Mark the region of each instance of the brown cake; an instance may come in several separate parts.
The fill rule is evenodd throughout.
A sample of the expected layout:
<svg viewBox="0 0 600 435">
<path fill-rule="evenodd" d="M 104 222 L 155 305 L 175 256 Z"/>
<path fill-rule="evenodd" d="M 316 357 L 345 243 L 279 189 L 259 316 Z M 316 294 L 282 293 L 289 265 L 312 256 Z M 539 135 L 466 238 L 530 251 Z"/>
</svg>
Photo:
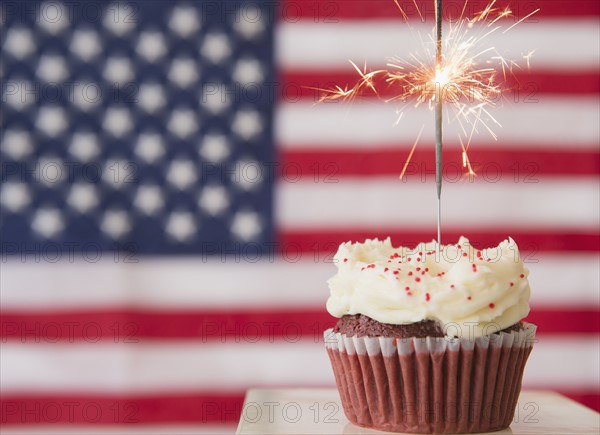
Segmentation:
<svg viewBox="0 0 600 435">
<path fill-rule="evenodd" d="M 344 315 L 337 323 L 333 329 L 334 332 L 343 334 L 348 337 L 356 336 L 361 337 L 384 337 L 407 338 L 444 337 L 445 335 L 442 328 L 438 322 L 431 320 L 425 320 L 409 324 L 405 324 L 397 325 L 393 324 L 381 323 L 367 316 L 360 314 L 354 315 Z M 520 321 L 499 332 L 521 331 L 524 327 Z"/>
</svg>

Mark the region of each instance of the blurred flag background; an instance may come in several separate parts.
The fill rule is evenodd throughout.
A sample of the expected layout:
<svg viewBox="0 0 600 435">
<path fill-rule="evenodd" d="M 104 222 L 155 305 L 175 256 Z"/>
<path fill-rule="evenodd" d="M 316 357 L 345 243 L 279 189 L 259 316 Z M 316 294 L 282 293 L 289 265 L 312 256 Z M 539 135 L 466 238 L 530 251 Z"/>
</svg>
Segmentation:
<svg viewBox="0 0 600 435">
<path fill-rule="evenodd" d="M 395 244 L 412 245 L 435 238 L 433 115 L 425 109 L 407 109 L 396 127 L 398 104 L 381 102 L 391 95 L 358 98 L 353 104 L 321 103 L 314 89 L 355 83 L 356 77 L 347 59 L 379 69 L 389 56 L 404 56 L 419 49 L 418 30 L 427 35 L 433 27 L 433 1 L 400 1 L 411 21 L 412 32 L 392 1 L 288 0 L 281 1 L 3 2 L 1 8 L 2 66 L 0 273 L 1 329 L 0 379 L 1 421 L 5 430 L 111 431 L 233 431 L 247 387 L 333 386 L 334 382 L 320 334 L 334 322 L 323 308 L 328 294 L 326 280 L 336 271 L 331 256 L 341 241 L 391 236 Z M 476 247 L 494 246 L 509 235 L 516 240 L 531 271 L 531 321 L 539 325 L 539 339 L 526 370 L 524 387 L 557 390 L 595 409 L 600 409 L 599 373 L 600 209 L 599 7 L 597 1 L 510 1 L 516 21 L 539 7 L 540 11 L 505 34 L 496 33 L 488 40 L 501 54 L 518 59 L 535 49 L 530 70 L 517 68 L 509 80 L 511 89 L 491 112 L 499 122 L 497 142 L 484 130 L 473 137 L 470 158 L 478 177 L 463 177 L 455 125 L 446 125 L 442 241 L 455 242 L 464 233 Z M 403 181 L 397 178 L 422 124 L 425 130 Z M 444 1 L 446 17 L 457 17 L 463 1 Z M 467 15 L 480 11 L 486 4 L 477 0 L 467 4 Z"/>
</svg>

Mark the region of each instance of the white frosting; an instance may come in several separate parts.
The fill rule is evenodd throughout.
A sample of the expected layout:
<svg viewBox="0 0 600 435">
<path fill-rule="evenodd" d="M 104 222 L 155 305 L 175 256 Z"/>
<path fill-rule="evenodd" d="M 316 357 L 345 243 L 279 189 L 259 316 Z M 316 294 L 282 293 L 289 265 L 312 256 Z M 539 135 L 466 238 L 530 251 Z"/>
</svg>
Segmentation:
<svg viewBox="0 0 600 435">
<path fill-rule="evenodd" d="M 479 251 L 471 246 L 467 238 L 461 237 L 457 245 L 442 245 L 438 251 L 436 242 L 422 243 L 415 248 L 393 247 L 389 238 L 385 240 L 367 240 L 363 243 L 342 243 L 334 258 L 338 268 L 338 273 L 328 281 L 331 294 L 327 302 L 327 311 L 337 318 L 347 314 L 363 314 L 383 323 L 396 324 L 406 324 L 426 320 L 435 320 L 441 323 L 447 336 L 473 338 L 491 334 L 515 324 L 529 314 L 530 287 L 527 279 L 529 272 L 522 262 L 517 245 L 512 239 L 505 240 L 496 247 Z"/>
</svg>

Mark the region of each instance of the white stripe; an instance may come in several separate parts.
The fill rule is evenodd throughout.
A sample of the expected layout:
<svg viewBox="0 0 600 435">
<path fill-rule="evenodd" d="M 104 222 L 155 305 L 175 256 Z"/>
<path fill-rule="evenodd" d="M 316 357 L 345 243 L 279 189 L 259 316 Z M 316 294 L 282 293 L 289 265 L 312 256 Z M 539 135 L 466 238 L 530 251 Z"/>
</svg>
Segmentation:
<svg viewBox="0 0 600 435">
<path fill-rule="evenodd" d="M 419 148 L 431 146 L 434 140 L 433 114 L 424 107 L 416 109 L 411 106 L 402 112 L 402 117 L 396 126 L 398 103 L 371 102 L 362 100 L 351 103 L 338 102 L 317 104 L 301 101 L 281 104 L 276 114 L 276 138 L 279 145 L 285 148 L 293 149 L 301 147 L 318 149 L 324 145 L 344 148 L 378 148 L 382 144 L 398 143 L 398 149 L 404 149 L 408 152 L 424 125 L 423 132 L 419 144 Z M 526 145 L 533 148 L 589 148 L 597 150 L 600 137 L 600 106 L 596 97 L 557 97 L 545 95 L 537 95 L 538 102 L 507 102 L 488 110 L 502 128 L 489 121 L 486 122 L 498 137 L 497 143 L 486 129 L 480 125 L 471 142 L 474 148 L 488 144 L 497 147 L 510 147 Z M 458 142 L 459 132 L 464 137 L 454 116 L 445 115 L 444 136 L 447 145 L 459 150 Z"/>
<path fill-rule="evenodd" d="M 300 341 L 295 343 L 280 341 L 269 343 L 265 340 L 257 343 L 232 341 L 222 343 L 178 342 L 147 342 L 125 345 L 101 343 L 58 345 L 4 343 L 0 357 L 0 370 L 3 394 L 34 392 L 91 393 L 117 394 L 121 393 L 152 394 L 163 392 L 213 391 L 226 392 L 238 392 L 250 387 L 286 386 L 292 382 L 296 386 L 331 386 L 334 381 L 327 355 L 321 342 Z M 571 336 L 567 338 L 545 337 L 536 343 L 526 371 L 524 385 L 530 387 L 584 389 L 598 385 L 599 348 L 597 337 Z"/>
<path fill-rule="evenodd" d="M 239 392 L 253 386 L 286 386 L 291 380 L 298 385 L 329 385 L 333 381 L 323 344 L 302 341 L 297 343 L 275 342 L 237 342 L 232 338 L 230 342 L 223 343 L 179 342 L 146 342 L 130 345 L 106 344 L 102 343 L 62 345 L 3 343 L 0 358 L 3 395 L 18 391 L 98 392 L 114 394 L 129 392 L 142 393 L 202 391 Z"/>
<path fill-rule="evenodd" d="M 146 424 L 122 425 L 118 424 L 102 425 L 65 425 L 56 423 L 49 425 L 39 424 L 35 424 L 35 432 L 31 424 L 9 425 L 3 425 L 2 430 L 3 435 L 19 434 L 28 435 L 66 435 L 70 434 L 81 435 L 127 435 L 131 434 L 144 435 L 154 434 L 158 435 L 173 434 L 179 435 L 224 434 L 231 434 L 235 432 L 237 424 L 223 423 L 225 424 L 198 424 L 198 425 L 170 423 Z"/>
<path fill-rule="evenodd" d="M 570 335 L 566 336 L 545 336 L 541 335 L 535 344 L 526 367 L 524 379 L 524 386 L 528 388 L 587 389 L 597 393 L 597 387 L 600 382 L 600 343 L 597 335 L 587 336 Z"/>
<path fill-rule="evenodd" d="M 255 256 L 232 256 L 207 260 L 200 257 L 181 258 L 139 259 L 137 264 L 114 263 L 110 260 L 93 263 L 82 261 L 76 263 L 64 262 L 56 264 L 40 261 L 20 262 L 16 260 L 2 265 L 0 301 L 4 310 L 38 310 L 59 309 L 143 307 L 164 308 L 230 308 L 300 306 L 324 304 L 326 296 L 322 286 L 332 270 L 332 265 L 305 263 L 310 254 L 300 254 L 293 247 L 289 252 L 289 261 L 270 259 L 269 254 L 263 254 L 263 261 L 257 261 Z M 308 269 L 317 273 L 317 286 L 312 275 L 307 282 L 302 274 Z M 300 261 L 303 255 L 306 261 Z"/>
<path fill-rule="evenodd" d="M 37 311 L 134 308 L 163 309 L 247 309 L 308 308 L 323 307 L 329 293 L 325 281 L 335 273 L 335 267 L 324 255 L 317 252 L 302 253 L 299 262 L 290 248 L 288 262 L 281 258 L 276 261 L 250 262 L 241 258 L 230 257 L 221 262 L 217 259 L 207 262 L 199 258 L 143 258 L 136 264 L 123 264 L 110 261 L 92 264 L 81 261 L 56 263 L 41 262 L 35 263 L 8 262 L 2 264 L 0 302 L 4 311 Z M 600 303 L 598 266 L 600 259 L 598 254 L 550 253 L 535 253 L 524 259 L 530 271 L 532 306 L 579 307 L 583 305 L 596 306 Z"/>
<path fill-rule="evenodd" d="M 429 52 L 434 53 L 434 46 L 430 39 L 433 26 L 429 23 L 422 25 L 413 24 L 414 33 L 407 25 L 395 20 L 365 20 L 355 21 L 345 20 L 338 23 L 317 24 L 304 21 L 296 23 L 283 23 L 276 28 L 276 55 L 279 65 L 286 69 L 313 69 L 350 68 L 349 59 L 361 66 L 365 61 L 374 69 L 384 65 L 391 56 L 406 58 L 412 53 L 420 54 L 424 53 L 419 36 L 419 31 L 428 46 Z M 531 61 L 532 68 L 562 70 L 579 70 L 583 68 L 599 68 L 600 34 L 597 19 L 555 20 L 544 19 L 539 22 L 523 22 L 506 33 L 498 31 L 483 40 L 478 49 L 494 47 L 502 57 L 518 61 L 531 50 L 536 50 Z"/>
<path fill-rule="evenodd" d="M 596 177 L 564 179 L 533 177 L 532 182 L 514 182 L 514 174 L 502 174 L 496 171 L 482 171 L 473 183 L 458 174 L 454 182 L 447 181 L 443 186 L 442 205 L 443 225 L 447 228 L 509 229 L 544 228 L 553 230 L 586 228 L 596 229 L 600 220 L 600 186 Z M 408 182 L 404 183 L 393 177 L 340 178 L 337 183 L 283 182 L 276 187 L 276 214 L 282 228 L 298 230 L 316 228 L 324 229 L 357 228 L 413 228 L 435 229 L 437 203 L 432 172 L 426 175 L 420 170 L 420 174 L 409 174 Z"/>
</svg>

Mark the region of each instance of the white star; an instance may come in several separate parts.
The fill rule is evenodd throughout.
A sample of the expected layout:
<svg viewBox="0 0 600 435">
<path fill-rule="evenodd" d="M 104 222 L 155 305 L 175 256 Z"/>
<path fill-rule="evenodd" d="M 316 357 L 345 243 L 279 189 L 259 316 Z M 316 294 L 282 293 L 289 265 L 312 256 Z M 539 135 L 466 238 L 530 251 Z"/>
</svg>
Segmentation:
<svg viewBox="0 0 600 435">
<path fill-rule="evenodd" d="M 0 193 L 0 203 L 5 208 L 13 212 L 18 212 L 29 204 L 31 200 L 28 187 L 26 183 L 14 182 L 4 182 Z"/>
<path fill-rule="evenodd" d="M 135 181 L 136 171 L 135 173 L 136 168 L 135 163 L 121 159 L 108 159 L 103 166 L 102 176 L 102 180 L 116 189 L 121 189 L 126 185 L 131 184 Z"/>
<path fill-rule="evenodd" d="M 235 31 L 246 39 L 253 39 L 262 33 L 265 28 L 263 14 L 262 10 L 254 5 L 249 5 L 246 7 L 240 7 L 237 12 L 235 21 L 233 24 Z"/>
<path fill-rule="evenodd" d="M 184 190 L 190 187 L 197 179 L 197 173 L 196 168 L 192 161 L 184 159 L 176 159 L 171 162 L 167 171 L 167 181 L 172 185 L 181 190 Z"/>
<path fill-rule="evenodd" d="M 127 34 L 135 27 L 135 23 L 140 19 L 139 12 L 136 7 L 135 4 L 126 2 L 115 2 L 106 7 L 103 22 L 104 26 L 114 34 L 121 37 Z"/>
<path fill-rule="evenodd" d="M 243 241 L 247 242 L 256 239 L 258 235 L 262 232 L 262 225 L 259 217 L 256 212 L 248 211 L 241 211 L 236 213 L 231 223 L 230 227 L 231 233 Z"/>
<path fill-rule="evenodd" d="M 200 27 L 198 17 L 195 8 L 187 6 L 178 6 L 174 8 L 169 21 L 169 28 L 181 37 L 186 38 L 197 31 Z"/>
<path fill-rule="evenodd" d="M 89 29 L 78 29 L 73 34 L 71 39 L 70 50 L 80 58 L 85 61 L 89 61 L 95 58 L 102 50 L 98 34 L 96 31 Z"/>
<path fill-rule="evenodd" d="M 111 107 L 106 111 L 102 126 L 104 130 L 117 137 L 122 137 L 129 132 L 133 128 L 129 110 L 125 108 Z"/>
<path fill-rule="evenodd" d="M 237 62 L 232 76 L 235 81 L 241 84 L 259 83 L 264 80 L 264 73 L 261 64 L 258 60 L 250 58 L 241 59 Z"/>
<path fill-rule="evenodd" d="M 99 201 L 97 192 L 94 184 L 90 183 L 75 183 L 71 188 L 67 200 L 69 206 L 81 213 L 87 213 L 98 205 Z"/>
<path fill-rule="evenodd" d="M 232 123 L 232 131 L 243 139 L 249 140 L 260 134 L 263 129 L 263 121 L 260 113 L 254 110 L 239 110 L 236 114 Z"/>
<path fill-rule="evenodd" d="M 44 55 L 39 59 L 38 67 L 36 71 L 36 75 L 43 80 L 47 82 L 61 82 L 68 77 L 67 67 L 63 57 L 55 55 Z"/>
<path fill-rule="evenodd" d="M 143 31 L 140 35 L 136 47 L 136 52 L 147 61 L 152 63 L 155 62 L 161 58 L 166 54 L 167 50 L 165 39 L 162 33 L 158 31 L 151 30 L 149 31 Z"/>
<path fill-rule="evenodd" d="M 201 104 L 207 111 L 215 115 L 220 114 L 230 106 L 231 95 L 227 90 L 226 86 L 222 84 L 210 83 L 204 85 L 201 97 Z"/>
<path fill-rule="evenodd" d="M 60 34 L 69 24 L 69 10 L 66 6 L 59 2 L 53 1 L 49 1 L 43 3 L 39 6 L 37 20 L 38 25 L 43 28 L 48 32 L 52 34 Z"/>
<path fill-rule="evenodd" d="M 36 169 L 34 175 L 36 181 L 45 185 L 48 187 L 55 187 L 63 181 L 67 175 L 67 171 L 62 160 L 58 158 L 48 157 L 41 157 L 36 164 Z"/>
<path fill-rule="evenodd" d="M 45 208 L 47 207 L 38 209 L 33 218 L 31 226 L 34 231 L 45 238 L 52 238 L 64 230 L 64 220 L 59 210 L 55 208 Z"/>
<path fill-rule="evenodd" d="M 199 197 L 198 202 L 199 207 L 208 214 L 212 216 L 216 216 L 221 214 L 228 208 L 230 203 L 227 192 L 224 186 L 219 185 L 205 186 Z"/>
<path fill-rule="evenodd" d="M 203 43 L 200 51 L 203 57 L 216 64 L 220 63 L 231 55 L 231 46 L 227 34 L 214 32 L 205 35 Z"/>
<path fill-rule="evenodd" d="M 235 165 L 235 170 L 231 176 L 233 182 L 243 190 L 245 191 L 249 191 L 261 184 L 264 178 L 263 169 L 259 162 L 252 160 L 238 160 Z"/>
<path fill-rule="evenodd" d="M 24 59 L 33 53 L 36 49 L 36 45 L 33 34 L 29 29 L 21 27 L 12 27 L 8 29 L 2 49 L 18 59 Z"/>
<path fill-rule="evenodd" d="M 192 110 L 184 109 L 175 109 L 172 113 L 167 126 L 170 131 L 179 138 L 186 138 L 188 137 L 197 131 L 198 125 L 196 120 L 197 116 Z"/>
<path fill-rule="evenodd" d="M 150 164 L 154 163 L 163 156 L 165 152 L 162 137 L 161 135 L 153 133 L 142 133 L 139 137 L 135 149 L 135 154 L 144 161 Z"/>
<path fill-rule="evenodd" d="M 37 129 L 51 137 L 57 137 L 67 129 L 68 125 L 67 116 L 64 110 L 60 107 L 44 106 L 39 109 L 35 124 Z"/>
<path fill-rule="evenodd" d="M 197 226 L 192 213 L 188 212 L 172 212 L 169 217 L 166 224 L 166 232 L 178 242 L 184 242 L 188 240 L 193 236 L 194 236 L 197 230 Z"/>
<path fill-rule="evenodd" d="M 101 223 L 100 229 L 107 235 L 114 240 L 120 239 L 131 230 L 131 224 L 127 213 L 123 210 L 110 210 L 105 213 Z"/>
<path fill-rule="evenodd" d="M 73 92 L 70 96 L 72 103 L 81 110 L 88 112 L 101 107 L 103 99 L 103 92 L 102 88 L 98 83 L 90 81 L 78 81 L 73 88 Z"/>
<path fill-rule="evenodd" d="M 83 132 L 76 132 L 72 137 L 69 149 L 69 153 L 82 162 L 87 163 L 93 161 L 98 155 L 100 151 L 97 136 L 91 133 Z"/>
<path fill-rule="evenodd" d="M 104 78 L 112 84 L 117 84 L 122 85 L 131 81 L 134 76 L 133 67 L 131 61 L 127 58 L 123 56 L 115 56 L 109 58 L 106 62 L 103 74 Z"/>
<path fill-rule="evenodd" d="M 23 130 L 6 129 L 4 132 L 0 146 L 3 152 L 10 156 L 13 160 L 22 160 L 32 154 L 33 146 L 31 136 L 29 133 Z"/>
<path fill-rule="evenodd" d="M 230 144 L 227 137 L 225 135 L 213 133 L 210 133 L 205 135 L 199 151 L 201 157 L 206 161 L 217 164 L 223 162 L 230 154 Z"/>
<path fill-rule="evenodd" d="M 164 204 L 163 196 L 161 190 L 158 186 L 150 185 L 143 185 L 139 187 L 134 200 L 134 206 L 147 215 L 154 215 L 158 211 L 163 208 Z"/>
<path fill-rule="evenodd" d="M 168 75 L 169 80 L 178 86 L 184 88 L 188 87 L 198 80 L 198 65 L 192 58 L 177 57 L 172 61 Z"/>
<path fill-rule="evenodd" d="M 137 96 L 137 104 L 143 108 L 147 113 L 153 113 L 165 106 L 166 100 L 165 93 L 163 87 L 158 84 L 145 83 L 140 86 Z"/>
<path fill-rule="evenodd" d="M 26 109 L 38 100 L 39 90 L 37 86 L 27 80 L 16 79 L 2 83 L 2 102 L 7 104 L 18 111 L 22 111 Z"/>
</svg>

